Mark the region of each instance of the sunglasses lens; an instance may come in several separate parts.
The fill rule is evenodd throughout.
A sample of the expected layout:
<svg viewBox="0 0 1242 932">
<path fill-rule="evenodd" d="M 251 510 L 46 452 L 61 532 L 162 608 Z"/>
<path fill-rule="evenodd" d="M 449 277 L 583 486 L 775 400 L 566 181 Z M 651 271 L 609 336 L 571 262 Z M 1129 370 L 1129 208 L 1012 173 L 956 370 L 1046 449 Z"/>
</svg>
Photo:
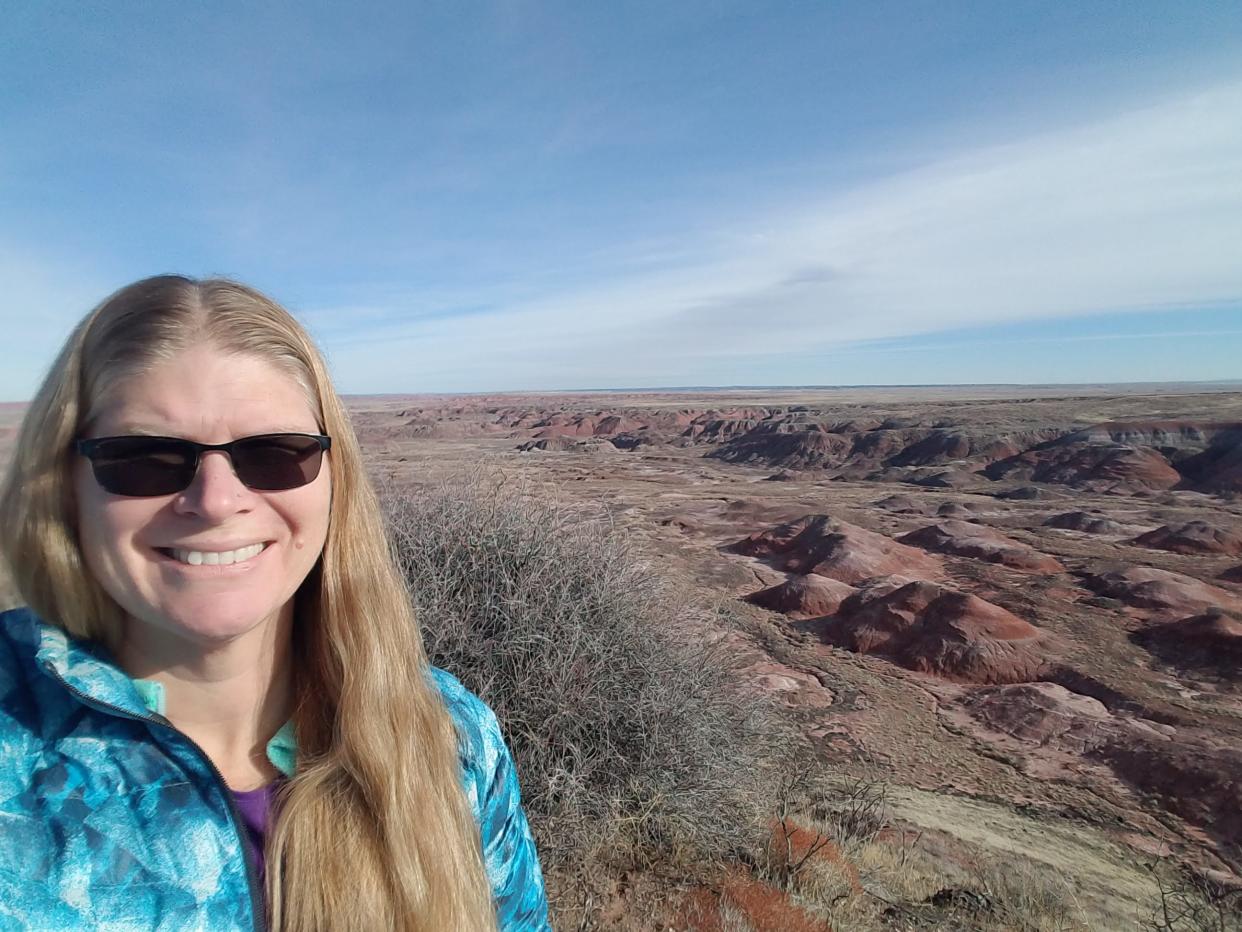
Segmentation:
<svg viewBox="0 0 1242 932">
<path fill-rule="evenodd" d="M 110 440 L 99 444 L 91 459 L 93 472 L 99 485 L 110 493 L 128 496 L 154 496 L 168 494 L 182 490 L 193 480 L 195 464 L 194 450 L 190 446 L 171 439 L 130 437 Z"/>
<path fill-rule="evenodd" d="M 237 476 L 246 485 L 255 490 L 276 491 L 298 488 L 311 482 L 319 475 L 324 450 L 316 438 L 294 435 L 274 435 L 246 439 L 235 443 L 232 450 L 232 459 Z"/>
<path fill-rule="evenodd" d="M 100 486 L 112 494 L 128 496 L 159 496 L 184 491 L 194 481 L 200 450 L 220 449 L 228 454 L 238 479 L 252 490 L 281 491 L 301 487 L 316 479 L 321 468 L 326 438 L 294 434 L 274 434 L 246 438 L 216 447 L 174 438 L 131 436 L 85 441 L 82 450 L 90 459 L 95 477 Z"/>
</svg>

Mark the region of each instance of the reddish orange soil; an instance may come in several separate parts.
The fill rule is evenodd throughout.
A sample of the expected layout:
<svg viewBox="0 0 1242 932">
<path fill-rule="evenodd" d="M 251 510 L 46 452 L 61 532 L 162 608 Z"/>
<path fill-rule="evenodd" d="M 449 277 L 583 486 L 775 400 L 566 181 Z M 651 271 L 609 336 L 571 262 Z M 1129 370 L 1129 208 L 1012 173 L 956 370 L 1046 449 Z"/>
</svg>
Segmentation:
<svg viewBox="0 0 1242 932">
<path fill-rule="evenodd" d="M 679 914 L 674 927 L 680 932 L 725 932 L 721 914 L 722 909 L 731 907 L 746 918 L 757 932 L 833 932 L 827 923 L 816 919 L 792 903 L 786 894 L 741 872 L 732 875 L 717 889 L 701 888 L 690 893 Z"/>
</svg>

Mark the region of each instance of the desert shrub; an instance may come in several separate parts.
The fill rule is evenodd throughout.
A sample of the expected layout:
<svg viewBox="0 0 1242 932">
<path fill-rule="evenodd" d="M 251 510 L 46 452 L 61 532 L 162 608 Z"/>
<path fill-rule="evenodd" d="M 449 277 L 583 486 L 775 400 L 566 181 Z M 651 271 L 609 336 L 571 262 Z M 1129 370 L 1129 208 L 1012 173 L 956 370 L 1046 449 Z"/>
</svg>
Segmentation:
<svg viewBox="0 0 1242 932">
<path fill-rule="evenodd" d="M 1186 866 L 1173 863 L 1170 858 L 1162 858 L 1149 867 L 1157 884 L 1159 898 L 1148 927 L 1159 932 L 1242 932 L 1242 886 L 1227 883 Z"/>
<path fill-rule="evenodd" d="M 807 879 L 821 873 L 824 864 L 834 865 L 829 873 L 844 873 L 855 891 L 860 887 L 858 873 L 851 861 L 854 855 L 873 842 L 888 825 L 887 788 L 883 781 L 863 776 L 825 775 L 814 760 L 788 761 L 776 781 L 773 831 L 759 866 L 763 875 L 779 888 L 788 892 L 805 892 L 804 888 L 819 882 Z"/>
<path fill-rule="evenodd" d="M 712 645 L 705 612 L 673 581 L 640 558 L 603 514 L 564 506 L 553 499 L 474 477 L 424 492 L 381 491 L 393 545 L 416 606 L 431 660 L 456 675 L 494 708 L 517 762 L 526 807 L 546 870 L 565 873 L 607 860 L 615 865 L 680 865 L 688 874 L 758 840 L 769 808 L 764 787 L 770 760 L 780 760 L 780 736 L 763 704 L 736 692 L 727 657 Z"/>
</svg>

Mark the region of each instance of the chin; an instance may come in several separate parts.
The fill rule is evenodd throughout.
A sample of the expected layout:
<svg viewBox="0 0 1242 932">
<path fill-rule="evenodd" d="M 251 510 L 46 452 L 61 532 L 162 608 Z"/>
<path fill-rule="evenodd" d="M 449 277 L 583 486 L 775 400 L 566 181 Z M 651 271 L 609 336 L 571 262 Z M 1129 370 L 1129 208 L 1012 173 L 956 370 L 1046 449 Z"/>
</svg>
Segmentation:
<svg viewBox="0 0 1242 932">
<path fill-rule="evenodd" d="M 252 603 L 248 606 L 229 606 L 225 600 L 217 599 L 198 605 L 165 606 L 160 615 L 159 627 L 197 641 L 208 642 L 224 642 L 246 634 L 267 622 L 276 619 L 281 612 L 278 606 L 256 613 Z"/>
</svg>

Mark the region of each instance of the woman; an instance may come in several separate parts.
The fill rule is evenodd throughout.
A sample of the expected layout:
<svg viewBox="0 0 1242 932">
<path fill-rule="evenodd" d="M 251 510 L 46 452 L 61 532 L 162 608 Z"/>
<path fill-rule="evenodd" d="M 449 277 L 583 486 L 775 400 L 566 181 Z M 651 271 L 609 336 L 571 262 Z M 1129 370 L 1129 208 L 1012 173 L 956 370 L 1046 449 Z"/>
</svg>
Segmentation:
<svg viewBox="0 0 1242 932">
<path fill-rule="evenodd" d="M 542 880 L 508 752 L 491 711 L 450 675 L 429 666 L 348 418 L 309 337 L 287 312 L 260 294 L 234 282 L 163 276 L 134 283 L 109 298 L 76 327 L 26 414 L 0 498 L 0 546 L 28 608 L 0 615 L 0 929 L 97 929 L 460 930 L 548 928 Z"/>
</svg>

